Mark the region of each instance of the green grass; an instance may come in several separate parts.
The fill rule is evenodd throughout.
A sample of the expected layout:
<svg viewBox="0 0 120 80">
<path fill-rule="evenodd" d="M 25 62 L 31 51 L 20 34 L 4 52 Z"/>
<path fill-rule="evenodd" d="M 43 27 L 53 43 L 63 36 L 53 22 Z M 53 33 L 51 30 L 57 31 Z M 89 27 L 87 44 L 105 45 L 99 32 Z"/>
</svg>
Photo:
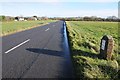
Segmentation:
<svg viewBox="0 0 120 80">
<path fill-rule="evenodd" d="M 67 21 L 67 28 L 68 32 L 69 40 L 72 56 L 75 69 L 76 73 L 76 76 L 79 78 L 105 78 L 107 79 L 112 78 L 117 78 L 118 76 L 118 70 L 120 69 L 119 64 L 120 66 L 120 53 L 118 56 L 118 23 L 116 22 L 103 22 L 81 21 Z M 100 46 L 100 42 L 103 35 L 109 35 L 113 36 L 115 43 L 114 47 L 112 60 L 108 60 L 100 59 L 98 58 Z"/>
<path fill-rule="evenodd" d="M 44 20 L 40 21 L 14 21 L 6 22 L 2 22 L 2 26 L 1 25 L 0 27 L 2 27 L 2 34 L 1 33 L 2 37 L 4 35 L 6 35 L 20 31 L 32 28 L 45 24 L 50 23 L 48 22 L 53 22 L 56 20 Z"/>
</svg>

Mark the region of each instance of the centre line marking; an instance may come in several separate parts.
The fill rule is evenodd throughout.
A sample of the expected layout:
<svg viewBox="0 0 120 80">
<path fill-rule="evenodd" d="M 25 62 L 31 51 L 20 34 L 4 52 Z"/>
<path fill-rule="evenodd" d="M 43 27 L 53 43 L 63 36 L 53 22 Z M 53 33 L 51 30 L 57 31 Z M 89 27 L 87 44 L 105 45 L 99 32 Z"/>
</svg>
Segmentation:
<svg viewBox="0 0 120 80">
<path fill-rule="evenodd" d="M 12 48 L 8 50 L 5 52 L 6 54 L 15 49 L 26 43 L 30 41 L 30 39 L 29 39 L 25 41 Z"/>
<path fill-rule="evenodd" d="M 50 30 L 49 29 L 49 28 L 45 30 L 46 31 Z"/>
</svg>

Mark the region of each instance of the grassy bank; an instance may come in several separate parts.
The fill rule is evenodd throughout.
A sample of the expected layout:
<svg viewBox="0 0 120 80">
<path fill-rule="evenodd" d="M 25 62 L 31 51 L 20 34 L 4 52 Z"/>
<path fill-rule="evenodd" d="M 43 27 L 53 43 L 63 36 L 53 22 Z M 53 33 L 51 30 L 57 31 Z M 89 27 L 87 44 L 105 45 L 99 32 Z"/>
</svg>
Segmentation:
<svg viewBox="0 0 120 80">
<path fill-rule="evenodd" d="M 0 27 L 2 27 L 2 34 L 1 33 L 2 36 L 10 34 L 24 30 L 36 27 L 42 25 L 46 24 L 50 22 L 55 22 L 52 20 L 43 20 L 41 21 L 16 21 L 6 22 L 2 22 L 2 26 L 1 25 Z"/>
<path fill-rule="evenodd" d="M 108 79 L 111 78 L 113 79 L 118 77 L 118 69 L 120 69 L 119 64 L 120 66 L 120 53 L 118 56 L 118 23 L 114 22 L 101 22 L 79 21 L 68 21 L 67 24 L 67 28 L 68 32 L 69 40 L 72 56 L 75 69 L 76 72 L 76 76 L 79 78 L 104 78 Z M 100 41 L 103 35 L 112 35 L 114 39 L 115 43 L 114 47 L 113 56 L 112 60 L 106 61 L 108 60 L 100 59 L 98 58 L 100 46 Z"/>
</svg>

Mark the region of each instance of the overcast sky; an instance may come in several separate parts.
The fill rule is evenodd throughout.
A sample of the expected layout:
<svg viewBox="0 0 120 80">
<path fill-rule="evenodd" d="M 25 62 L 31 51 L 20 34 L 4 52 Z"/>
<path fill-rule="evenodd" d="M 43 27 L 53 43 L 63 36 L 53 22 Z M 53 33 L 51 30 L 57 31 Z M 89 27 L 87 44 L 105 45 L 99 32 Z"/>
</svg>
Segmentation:
<svg viewBox="0 0 120 80">
<path fill-rule="evenodd" d="M 12 0 L 1 0 L 0 3 L 1 4 L 0 11 L 0 15 L 15 16 L 34 16 L 32 15 L 40 16 L 57 17 L 67 17 L 84 16 L 91 16 L 106 17 L 111 16 L 115 15 L 113 16 L 118 16 L 118 0 L 82 0 L 84 1 L 76 0 L 68 0 L 70 1 L 66 0 L 65 1 L 61 0 L 35 0 L 27 1 L 29 0 L 24 0 L 24 2 L 22 1 L 16 0 L 18 1 Z"/>
</svg>

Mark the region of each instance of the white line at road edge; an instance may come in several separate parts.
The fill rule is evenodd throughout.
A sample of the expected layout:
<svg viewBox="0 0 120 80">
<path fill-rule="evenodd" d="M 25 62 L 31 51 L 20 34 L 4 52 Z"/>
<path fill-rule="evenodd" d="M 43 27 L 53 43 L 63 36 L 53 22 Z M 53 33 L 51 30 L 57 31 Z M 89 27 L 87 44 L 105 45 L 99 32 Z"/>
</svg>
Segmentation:
<svg viewBox="0 0 120 80">
<path fill-rule="evenodd" d="M 12 48 L 5 52 L 6 54 L 15 49 L 28 42 L 29 41 L 31 40 L 29 39 L 25 41 Z"/>
<path fill-rule="evenodd" d="M 49 29 L 49 28 L 45 30 L 46 31 L 50 30 Z"/>
</svg>

